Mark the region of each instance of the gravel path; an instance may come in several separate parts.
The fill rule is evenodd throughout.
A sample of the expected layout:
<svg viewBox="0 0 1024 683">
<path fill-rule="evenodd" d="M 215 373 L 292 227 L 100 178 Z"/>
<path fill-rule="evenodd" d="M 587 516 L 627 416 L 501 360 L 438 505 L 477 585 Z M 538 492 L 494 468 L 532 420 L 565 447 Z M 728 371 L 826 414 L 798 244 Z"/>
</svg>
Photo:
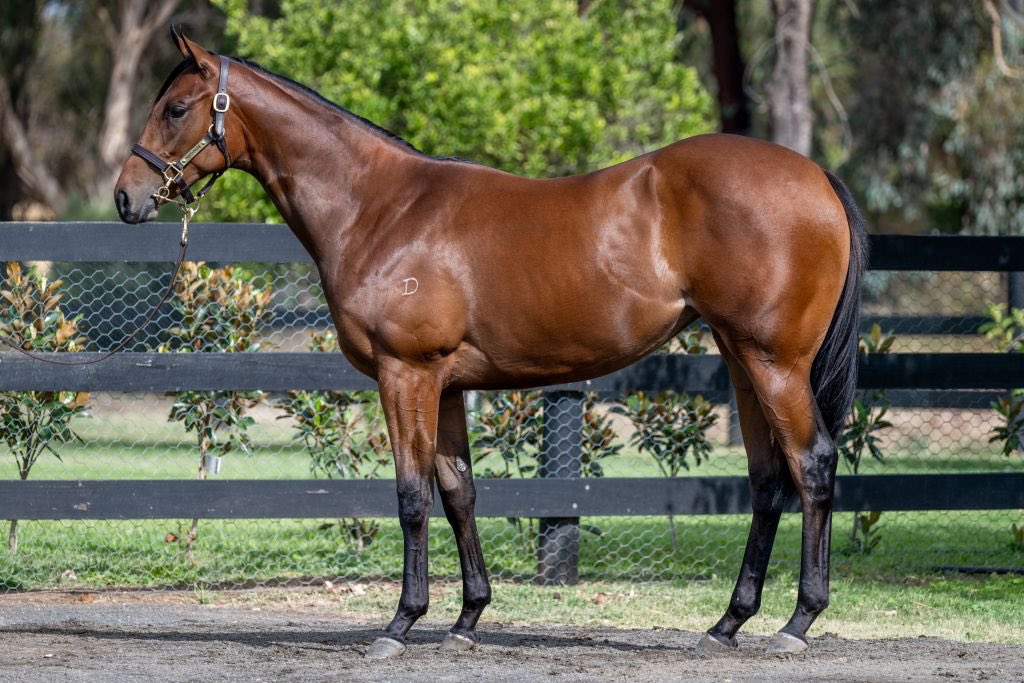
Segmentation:
<svg viewBox="0 0 1024 683">
<path fill-rule="evenodd" d="M 483 624 L 483 645 L 468 653 L 444 654 L 436 651 L 446 627 L 429 621 L 416 628 L 403 658 L 373 663 L 360 657 L 381 624 L 300 609 L 258 609 L 125 599 L 85 605 L 74 598 L 38 600 L 0 597 L 0 681 L 467 681 L 627 680 L 632 681 L 1014 681 L 1024 683 L 1024 646 L 964 643 L 927 638 L 875 641 L 852 641 L 826 635 L 813 639 L 811 652 L 791 657 L 770 657 L 763 654 L 766 637 L 742 637 L 740 651 L 709 659 L 698 657 L 693 648 L 700 634 L 676 630 L 637 630 Z"/>
</svg>

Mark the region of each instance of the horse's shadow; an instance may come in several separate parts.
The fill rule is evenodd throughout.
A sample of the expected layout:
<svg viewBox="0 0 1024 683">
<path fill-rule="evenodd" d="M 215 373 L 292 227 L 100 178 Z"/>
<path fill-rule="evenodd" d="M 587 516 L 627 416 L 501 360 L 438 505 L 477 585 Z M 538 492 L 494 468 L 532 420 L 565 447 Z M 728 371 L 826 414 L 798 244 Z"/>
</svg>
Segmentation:
<svg viewBox="0 0 1024 683">
<path fill-rule="evenodd" d="M 259 648 L 288 647 L 329 651 L 364 648 L 381 634 L 381 630 L 367 628 L 335 630 L 227 630 L 195 632 L 179 630 L 133 631 L 128 629 L 77 625 L 64 627 L 36 625 L 10 626 L 0 628 L 0 639 L 7 634 L 78 637 L 116 641 L 150 641 L 160 643 L 207 643 L 222 642 Z M 691 644 L 639 643 L 616 641 L 613 635 L 597 630 L 592 636 L 564 636 L 503 630 L 482 633 L 482 645 L 515 648 L 574 648 L 578 647 L 611 649 L 634 652 L 641 651 L 683 651 L 693 649 Z M 408 639 L 409 645 L 439 645 L 447 633 L 446 629 L 429 627 L 415 630 Z"/>
</svg>

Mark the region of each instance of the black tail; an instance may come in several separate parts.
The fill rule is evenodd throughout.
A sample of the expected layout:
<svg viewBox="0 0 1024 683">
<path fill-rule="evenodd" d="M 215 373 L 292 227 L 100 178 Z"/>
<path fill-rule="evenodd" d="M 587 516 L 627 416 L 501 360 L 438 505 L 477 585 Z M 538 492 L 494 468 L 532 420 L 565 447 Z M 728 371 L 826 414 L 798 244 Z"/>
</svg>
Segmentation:
<svg viewBox="0 0 1024 683">
<path fill-rule="evenodd" d="M 837 438 L 852 404 L 857 377 L 861 284 L 868 257 L 868 247 L 864 217 L 848 189 L 838 178 L 826 171 L 826 176 L 844 207 L 850 230 L 851 251 L 845 284 L 827 334 L 812 366 L 811 381 L 817 403 L 825 425 L 833 439 Z"/>
</svg>

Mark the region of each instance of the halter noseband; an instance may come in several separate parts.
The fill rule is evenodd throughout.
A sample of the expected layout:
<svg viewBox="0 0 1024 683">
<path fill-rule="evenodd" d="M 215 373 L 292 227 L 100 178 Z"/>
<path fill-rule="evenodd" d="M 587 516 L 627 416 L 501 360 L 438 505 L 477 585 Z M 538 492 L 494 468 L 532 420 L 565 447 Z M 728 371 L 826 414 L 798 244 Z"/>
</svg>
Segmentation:
<svg viewBox="0 0 1024 683">
<path fill-rule="evenodd" d="M 221 55 L 218 90 L 213 99 L 213 121 L 207 133 L 176 162 L 166 162 L 156 154 L 137 143 L 133 145 L 131 151 L 157 170 L 165 178 L 165 183 L 153 196 L 158 205 L 175 201 L 170 196 L 172 185 L 177 186 L 184 207 L 195 203 L 202 199 L 215 182 L 231 164 L 231 160 L 224 136 L 224 119 L 230 105 L 230 97 L 227 91 L 229 60 Z M 194 196 L 189 185 L 184 179 L 184 170 L 193 160 L 200 153 L 211 143 L 215 144 L 223 155 L 227 164 L 225 169 L 214 173 L 204 186 Z"/>
</svg>

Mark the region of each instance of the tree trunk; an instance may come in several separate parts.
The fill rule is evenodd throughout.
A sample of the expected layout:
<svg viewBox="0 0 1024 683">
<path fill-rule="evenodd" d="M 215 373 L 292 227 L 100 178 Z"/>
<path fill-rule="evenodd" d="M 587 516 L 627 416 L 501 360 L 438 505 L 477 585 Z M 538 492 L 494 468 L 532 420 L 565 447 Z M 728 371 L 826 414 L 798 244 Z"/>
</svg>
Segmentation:
<svg viewBox="0 0 1024 683">
<path fill-rule="evenodd" d="M 811 154 L 813 115 L 810 98 L 808 70 L 809 36 L 815 0 L 772 0 L 774 19 L 775 63 L 768 89 L 773 141 L 805 155 Z"/>
<path fill-rule="evenodd" d="M 97 7 L 107 44 L 110 51 L 112 66 L 103 113 L 103 122 L 98 139 L 98 152 L 103 165 L 103 172 L 99 174 L 93 192 L 95 199 L 108 199 L 130 146 L 131 117 L 142 56 L 156 31 L 165 27 L 180 0 L 159 0 L 154 3 L 144 0 L 121 0 L 118 4 L 116 23 L 103 5 Z"/>
<path fill-rule="evenodd" d="M 32 198 L 46 205 L 56 214 L 60 214 L 66 204 L 66 199 L 63 191 L 56 179 L 40 162 L 34 152 L 25 127 L 18 118 L 11 98 L 9 86 L 4 74 L 0 71 L 0 141 L 7 149 L 10 161 L 19 180 Z"/>
<path fill-rule="evenodd" d="M 712 66 L 717 86 L 717 97 L 721 132 L 745 135 L 750 135 L 752 123 L 749 98 L 744 86 L 745 65 L 740 48 L 740 38 L 736 18 L 736 0 L 685 0 L 685 6 L 700 14 L 709 25 L 712 43 Z"/>
</svg>

